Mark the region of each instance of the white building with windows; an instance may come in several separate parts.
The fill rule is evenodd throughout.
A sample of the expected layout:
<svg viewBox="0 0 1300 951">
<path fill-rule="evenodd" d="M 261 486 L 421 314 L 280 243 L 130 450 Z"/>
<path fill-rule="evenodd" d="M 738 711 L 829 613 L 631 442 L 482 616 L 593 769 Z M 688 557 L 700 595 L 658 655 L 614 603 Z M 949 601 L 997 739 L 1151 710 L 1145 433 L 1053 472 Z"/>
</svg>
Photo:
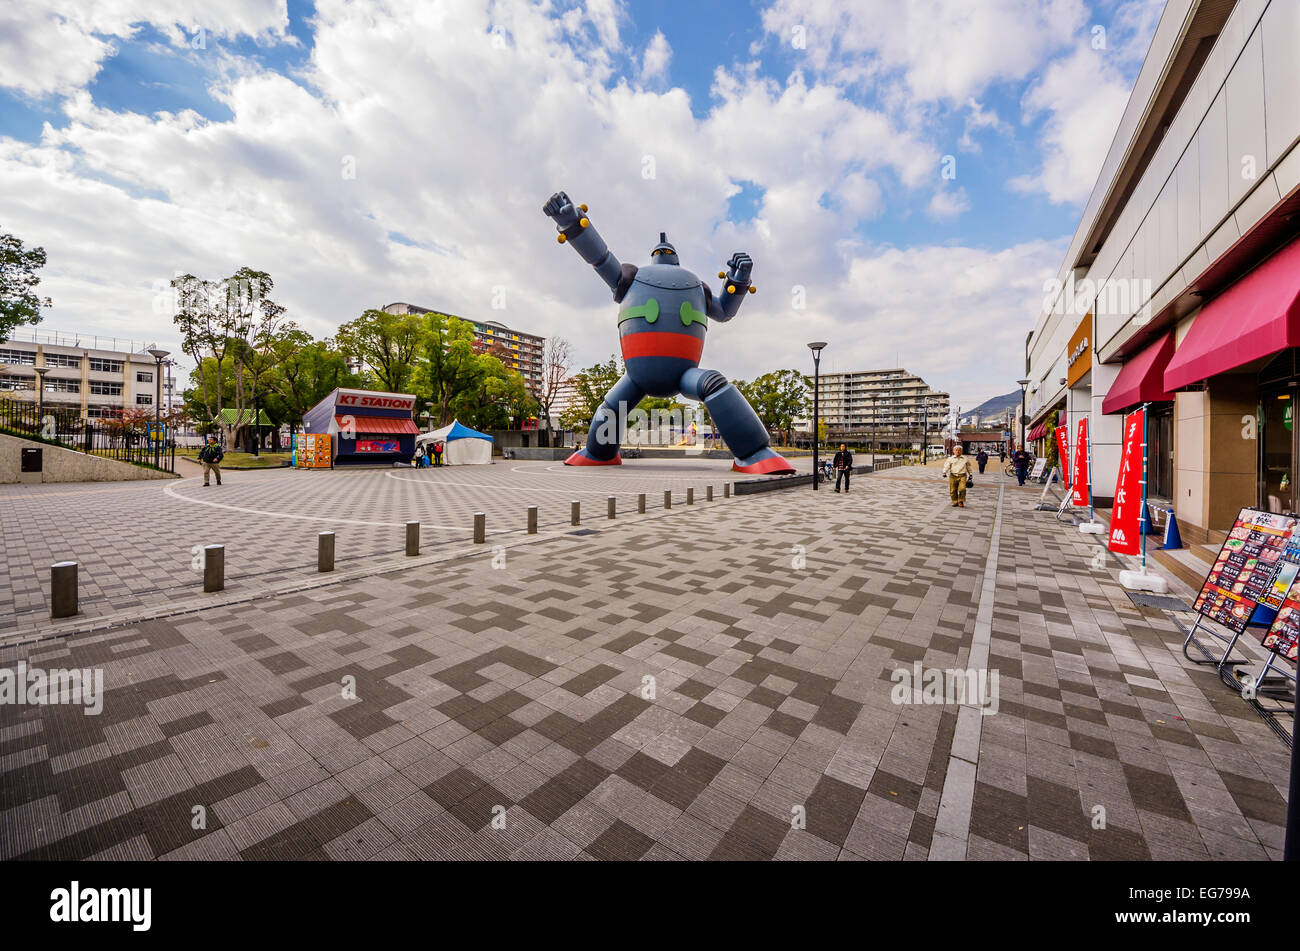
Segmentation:
<svg viewBox="0 0 1300 951">
<path fill-rule="evenodd" d="M 0 397 L 37 401 L 38 369 L 44 368 L 42 403 L 46 406 L 75 410 L 84 419 L 95 419 L 128 408 L 154 409 L 158 386 L 156 361 L 147 351 L 153 343 L 47 331 L 17 331 L 12 338 L 0 344 Z M 164 361 L 162 386 L 163 410 L 167 408 L 172 382 L 167 379 L 169 365 Z"/>
</svg>

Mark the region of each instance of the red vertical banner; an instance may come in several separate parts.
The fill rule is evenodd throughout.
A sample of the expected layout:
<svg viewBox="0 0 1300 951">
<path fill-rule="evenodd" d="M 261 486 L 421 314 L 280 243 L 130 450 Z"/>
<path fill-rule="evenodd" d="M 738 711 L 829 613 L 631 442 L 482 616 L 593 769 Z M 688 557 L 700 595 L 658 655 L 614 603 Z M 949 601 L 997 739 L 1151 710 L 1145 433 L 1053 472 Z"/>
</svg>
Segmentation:
<svg viewBox="0 0 1300 951">
<path fill-rule="evenodd" d="M 1087 417 L 1083 416 L 1079 419 L 1075 444 L 1071 478 L 1072 490 L 1071 504 L 1075 506 L 1085 506 L 1090 504 L 1091 489 L 1089 477 Z"/>
<path fill-rule="evenodd" d="M 1055 438 L 1057 443 L 1062 479 L 1068 483 L 1070 479 L 1069 464 L 1069 451 L 1068 424 L 1060 424 L 1055 429 Z"/>
<path fill-rule="evenodd" d="M 1120 468 L 1117 480 L 1108 541 L 1108 550 L 1121 554 L 1136 555 L 1140 554 L 1141 536 L 1140 520 L 1142 507 L 1143 442 L 1145 426 L 1145 407 L 1125 417 Z"/>
</svg>

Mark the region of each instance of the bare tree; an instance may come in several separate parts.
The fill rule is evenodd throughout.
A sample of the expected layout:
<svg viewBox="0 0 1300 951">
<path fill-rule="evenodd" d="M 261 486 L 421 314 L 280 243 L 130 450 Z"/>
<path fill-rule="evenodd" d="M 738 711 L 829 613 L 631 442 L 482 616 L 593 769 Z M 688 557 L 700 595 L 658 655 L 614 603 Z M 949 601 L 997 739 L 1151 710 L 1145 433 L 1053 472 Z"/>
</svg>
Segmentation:
<svg viewBox="0 0 1300 951">
<path fill-rule="evenodd" d="M 550 443 L 551 411 L 571 371 L 571 344 L 563 337 L 551 336 L 544 341 L 542 364 L 542 380 L 538 400 L 540 406 L 541 428 L 546 434 L 547 445 Z"/>
</svg>

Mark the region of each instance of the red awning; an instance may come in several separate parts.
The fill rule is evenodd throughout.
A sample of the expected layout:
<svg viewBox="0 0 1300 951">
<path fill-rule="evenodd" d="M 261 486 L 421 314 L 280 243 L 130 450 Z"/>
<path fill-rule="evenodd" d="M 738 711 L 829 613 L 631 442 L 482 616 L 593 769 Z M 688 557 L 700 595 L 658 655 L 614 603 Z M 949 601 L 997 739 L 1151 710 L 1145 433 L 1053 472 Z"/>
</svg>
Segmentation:
<svg viewBox="0 0 1300 951">
<path fill-rule="evenodd" d="M 1300 239 L 1296 239 L 1204 307 L 1170 361 L 1163 377 L 1164 391 L 1172 392 L 1291 347 L 1300 346 Z"/>
<path fill-rule="evenodd" d="M 1149 345 L 1124 364 L 1103 401 L 1102 414 L 1119 413 L 1145 402 L 1174 400 L 1174 395 L 1166 391 L 1164 385 L 1165 372 L 1175 352 L 1174 331 L 1170 331 L 1154 343 Z"/>
<path fill-rule="evenodd" d="M 406 419 L 355 415 L 350 417 L 342 415 L 335 415 L 335 422 L 342 428 L 350 428 L 355 432 L 362 435 L 383 434 L 413 435 L 421 432 L 411 418 Z"/>
<path fill-rule="evenodd" d="M 1046 432 L 1046 424 L 1040 423 L 1028 432 L 1027 439 L 1031 441 L 1035 441 L 1044 437 Z"/>
</svg>

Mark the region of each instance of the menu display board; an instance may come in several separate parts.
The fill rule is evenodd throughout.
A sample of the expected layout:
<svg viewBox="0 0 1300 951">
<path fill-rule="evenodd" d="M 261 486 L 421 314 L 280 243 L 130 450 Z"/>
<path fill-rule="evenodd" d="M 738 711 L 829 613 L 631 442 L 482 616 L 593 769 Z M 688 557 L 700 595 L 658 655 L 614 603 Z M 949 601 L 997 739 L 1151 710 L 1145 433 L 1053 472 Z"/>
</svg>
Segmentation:
<svg viewBox="0 0 1300 951">
<path fill-rule="evenodd" d="M 1296 567 L 1300 562 L 1300 547 L 1292 543 L 1291 534 L 1296 522 L 1295 517 L 1242 508 L 1193 606 L 1197 612 L 1239 633 L 1244 630 L 1257 606 L 1262 605 L 1275 609 L 1281 606 L 1283 593 L 1290 587 L 1290 580 L 1279 591 L 1277 583 L 1283 568 L 1294 580 Z"/>
<path fill-rule="evenodd" d="M 330 448 L 331 437 L 327 434 L 308 434 L 295 434 L 293 448 L 292 466 L 302 468 L 329 468 L 332 464 Z"/>
<path fill-rule="evenodd" d="M 1296 590 L 1287 595 L 1275 619 L 1262 640 L 1262 645 L 1288 660 L 1295 665 L 1297 661 L 1297 644 L 1300 639 L 1300 590 Z"/>
</svg>

